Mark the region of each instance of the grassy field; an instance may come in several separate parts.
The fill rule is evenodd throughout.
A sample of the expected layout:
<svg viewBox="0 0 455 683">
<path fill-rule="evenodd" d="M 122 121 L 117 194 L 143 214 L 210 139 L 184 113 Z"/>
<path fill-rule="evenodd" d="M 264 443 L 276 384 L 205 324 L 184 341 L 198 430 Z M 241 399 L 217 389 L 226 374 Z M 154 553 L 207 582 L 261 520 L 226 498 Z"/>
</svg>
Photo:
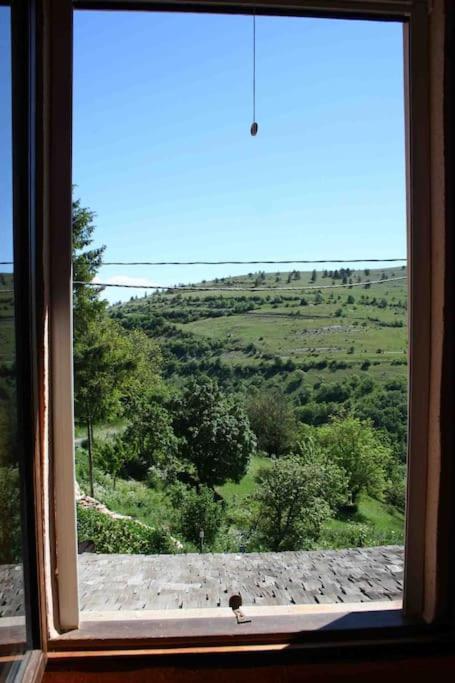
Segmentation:
<svg viewBox="0 0 455 683">
<path fill-rule="evenodd" d="M 359 500 L 358 511 L 350 515 L 345 515 L 338 518 L 330 519 L 325 526 L 327 530 L 343 532 L 350 523 L 363 524 L 374 528 L 377 533 L 387 535 L 391 532 L 396 534 L 398 539 L 403 534 L 404 526 L 404 515 L 393 508 L 368 496 L 364 496 Z M 271 463 L 270 459 L 256 456 L 252 459 L 248 471 L 239 483 L 230 482 L 216 488 L 229 506 L 241 505 L 242 500 L 254 493 L 255 485 L 254 476 L 261 467 L 268 467 Z"/>
<path fill-rule="evenodd" d="M 250 495 L 254 492 L 255 485 L 254 478 L 256 474 L 261 467 L 269 467 L 272 461 L 267 457 L 254 456 L 251 461 L 247 472 L 239 483 L 228 482 L 221 486 L 216 487 L 217 492 L 221 495 L 228 505 L 238 505 L 242 500 Z"/>
<path fill-rule="evenodd" d="M 367 496 L 363 496 L 355 513 L 328 520 L 324 525 L 319 546 L 323 548 L 398 543 L 403 543 L 404 516 L 394 509 L 379 501 Z M 113 510 L 132 517 L 152 527 L 166 526 L 172 530 L 172 525 L 175 520 L 175 511 L 165 491 L 151 488 L 141 481 L 118 479 L 114 490 L 111 477 L 97 471 L 96 476 L 95 497 Z M 241 503 L 254 493 L 256 485 L 254 479 L 256 474 L 261 467 L 269 467 L 271 462 L 268 458 L 256 456 L 251 461 L 248 471 L 239 483 L 228 482 L 216 489 L 226 503 L 225 511 L 228 519 L 231 512 L 235 513 L 243 507 Z M 85 459 L 85 453 L 79 450 L 77 457 Z M 236 551 L 237 547 L 231 547 L 229 551 Z"/>
<path fill-rule="evenodd" d="M 216 379 L 219 386 L 242 399 L 278 388 L 299 424 L 326 424 L 334 415 L 349 412 L 371 421 L 378 419 L 375 429 L 386 430 L 400 463 L 404 460 L 406 443 L 407 309 L 406 269 L 400 266 L 395 268 L 356 271 L 255 273 L 191 285 L 196 291 L 161 292 L 112 306 L 109 313 L 127 330 L 141 329 L 159 342 L 163 355 L 163 377 L 174 392 L 190 379 L 208 375 Z M 364 495 L 359 499 L 357 508 L 326 521 L 319 537 L 318 548 L 336 548 L 401 543 L 403 539 L 404 517 L 398 510 L 383 502 Z M 162 484 L 119 479 L 114 490 L 112 478 L 99 472 L 94 495 L 115 511 L 129 515 L 151 526 L 166 525 L 173 534 L 178 527 L 179 511 L 173 507 L 168 489 Z M 227 482 L 215 490 L 225 501 L 223 530 L 214 550 L 236 552 L 242 547 L 248 548 L 247 521 L 242 515 L 249 515 L 247 500 L 256 490 L 255 476 L 260 468 L 270 466 L 271 459 L 257 455 L 252 458 L 247 472 L 239 483 Z M 123 423 L 96 427 L 95 439 L 104 439 L 123 428 Z M 78 429 L 77 436 L 84 439 L 85 434 Z"/>
<path fill-rule="evenodd" d="M 368 369 L 373 378 L 383 382 L 406 377 L 407 353 L 407 292 L 406 269 L 400 266 L 393 268 L 351 271 L 342 278 L 324 277 L 324 273 L 299 272 L 297 280 L 294 272 L 253 274 L 192 285 L 193 287 L 222 288 L 206 292 L 164 292 L 113 307 L 113 313 L 138 325 L 156 316 L 169 322 L 174 330 L 201 342 L 214 342 L 219 346 L 211 357 L 233 368 L 253 367 L 272 362 L 291 362 L 307 371 L 309 381 L 316 382 L 337 374 L 337 378 Z M 176 334 L 170 332 L 160 338 L 165 346 Z M 323 368 L 310 367 L 322 361 L 328 364 Z M 386 281 L 375 284 L 378 279 Z"/>
<path fill-rule="evenodd" d="M 349 522 L 365 523 L 373 526 L 380 532 L 393 532 L 402 533 L 404 528 L 404 515 L 390 506 L 386 505 L 379 501 L 367 496 L 362 496 L 359 502 L 358 511 L 348 519 L 346 517 L 337 519 L 332 519 L 327 522 L 327 528 L 334 529 L 341 529 Z"/>
</svg>

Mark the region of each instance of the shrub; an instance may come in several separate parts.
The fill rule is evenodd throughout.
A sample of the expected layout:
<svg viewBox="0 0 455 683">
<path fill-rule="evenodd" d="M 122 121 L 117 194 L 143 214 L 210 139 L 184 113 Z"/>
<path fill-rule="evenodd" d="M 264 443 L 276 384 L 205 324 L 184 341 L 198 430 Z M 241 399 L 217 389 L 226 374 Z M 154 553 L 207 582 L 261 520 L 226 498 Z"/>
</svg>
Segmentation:
<svg viewBox="0 0 455 683">
<path fill-rule="evenodd" d="M 393 469 L 385 491 L 385 500 L 391 505 L 402 512 L 405 512 L 406 496 L 406 475 L 405 466 L 398 466 Z"/>
<path fill-rule="evenodd" d="M 19 476 L 18 469 L 13 467 L 0 467 L 0 564 L 12 564 L 21 561 L 21 528 L 19 495 Z"/>
<path fill-rule="evenodd" d="M 294 411 L 291 403 L 278 387 L 267 391 L 260 392 L 250 398 L 248 405 L 248 414 L 251 426 L 256 436 L 258 448 L 270 455 L 281 455 L 289 451 L 295 438 L 296 424 Z"/>
<path fill-rule="evenodd" d="M 274 461 L 270 467 L 260 469 L 255 478 L 258 486 L 252 500 L 257 506 L 257 515 L 256 528 L 259 541 L 263 549 L 275 551 L 309 549 L 319 537 L 321 527 L 330 515 L 330 506 L 324 498 L 325 480 L 319 466 L 305 461 L 303 457 L 288 455 Z"/>
<path fill-rule="evenodd" d="M 318 446 L 330 461 L 336 463 L 346 474 L 348 481 L 348 487 L 352 497 L 352 501 L 356 502 L 360 493 L 364 491 L 381 500 L 387 486 L 387 477 L 392 461 L 392 451 L 387 441 L 383 441 L 380 434 L 374 428 L 371 421 L 350 417 L 344 419 L 336 418 L 328 425 L 318 428 L 315 434 Z"/>
<path fill-rule="evenodd" d="M 180 519 L 179 526 L 182 534 L 186 540 L 198 546 L 200 545 L 200 533 L 202 529 L 204 533 L 204 544 L 207 546 L 212 546 L 219 530 L 223 519 L 223 511 L 220 503 L 215 502 L 213 491 L 205 486 L 201 486 L 199 492 L 194 489 L 186 489 L 183 494 L 183 488 L 177 496 L 176 504 L 180 507 Z"/>
<path fill-rule="evenodd" d="M 324 528 L 321 534 L 320 541 L 318 545 L 323 548 L 333 549 L 348 548 L 371 547 L 381 545 L 401 545 L 404 540 L 404 532 L 390 529 L 386 530 L 378 530 L 369 524 L 354 522 L 349 522 L 338 528 Z"/>
<path fill-rule="evenodd" d="M 78 542 L 89 541 L 94 542 L 96 553 L 147 554 L 170 553 L 176 552 L 176 544 L 172 540 L 168 532 L 162 529 L 155 529 L 141 524 L 133 520 L 119 519 L 114 519 L 94 509 L 84 508 L 78 505 L 77 514 Z"/>
</svg>

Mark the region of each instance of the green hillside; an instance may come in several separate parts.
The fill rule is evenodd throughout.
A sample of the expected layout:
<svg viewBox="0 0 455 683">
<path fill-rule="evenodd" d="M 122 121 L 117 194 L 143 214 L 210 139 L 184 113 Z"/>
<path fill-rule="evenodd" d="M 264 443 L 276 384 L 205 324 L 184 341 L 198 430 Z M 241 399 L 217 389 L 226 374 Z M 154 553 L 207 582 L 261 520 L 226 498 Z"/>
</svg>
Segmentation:
<svg viewBox="0 0 455 683">
<path fill-rule="evenodd" d="M 105 422 L 94 421 L 95 495 L 112 508 L 171 533 L 188 549 L 198 549 L 200 527 L 205 530 L 205 547 L 213 552 L 278 550 L 316 547 L 329 548 L 402 543 L 404 515 L 407 406 L 407 308 L 406 269 L 402 266 L 384 269 L 257 273 L 184 285 L 108 307 L 112 339 L 118 338 L 119 350 L 134 342 L 139 352 L 152 355 L 132 384 L 117 388 L 125 396 Z M 79 483 L 86 489 L 91 484 L 86 449 L 79 447 L 75 456 Z M 275 538 L 277 509 L 298 515 L 279 539 Z M 101 336 L 98 342 L 101 355 L 111 342 Z M 100 371 L 100 387 L 107 368 L 102 363 Z M 145 370 L 151 368 L 156 374 L 145 380 Z M 94 360 L 88 344 L 87 362 Z M 95 385 L 95 405 L 100 393 Z"/>
<path fill-rule="evenodd" d="M 187 285 L 185 291 L 163 291 L 111 307 L 111 315 L 127 329 L 141 329 L 159 342 L 165 360 L 164 369 L 166 378 L 179 387 L 189 378 L 205 375 L 214 378 L 228 390 L 243 391 L 248 396 L 252 390 L 279 391 L 294 405 L 299 422 L 316 425 L 327 423 L 335 415 L 348 412 L 373 421 L 375 427 L 387 433 L 400 460 L 404 460 L 406 440 L 407 368 L 407 283 L 405 266 L 382 269 L 256 273 Z"/>
<path fill-rule="evenodd" d="M 164 292 L 112 307 L 112 315 L 128 327 L 139 327 L 165 341 L 170 373 L 185 374 L 184 364 L 189 363 L 191 373 L 197 361 L 209 370 L 210 362 L 227 366 L 237 377 L 246 377 L 256 372 L 263 374 L 283 365 L 288 373 L 301 368 L 312 382 L 335 376 L 340 377 L 368 369 L 373 377 L 381 381 L 406 377 L 407 327 L 407 299 L 405 269 L 400 267 L 367 271 L 335 271 L 336 277 L 326 277 L 324 272 L 259 273 L 195 284 L 195 288 L 225 288 L 220 291 Z M 179 360 L 179 369 L 172 364 L 173 357 Z M 379 279 L 387 279 L 382 284 L 372 284 Z"/>
</svg>

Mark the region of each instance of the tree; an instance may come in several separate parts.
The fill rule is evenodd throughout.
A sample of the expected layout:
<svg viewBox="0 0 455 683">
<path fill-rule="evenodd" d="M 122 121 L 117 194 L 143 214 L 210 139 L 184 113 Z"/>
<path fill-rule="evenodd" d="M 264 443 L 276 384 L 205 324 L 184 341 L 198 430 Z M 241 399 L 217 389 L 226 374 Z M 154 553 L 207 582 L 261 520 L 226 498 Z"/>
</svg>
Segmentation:
<svg viewBox="0 0 455 683">
<path fill-rule="evenodd" d="M 314 269 L 313 269 L 310 280 L 312 282 L 316 282 L 317 276 L 317 271 Z"/>
<path fill-rule="evenodd" d="M 178 440 L 173 429 L 171 415 L 163 404 L 157 397 L 150 393 L 145 395 L 141 401 L 137 401 L 135 405 L 135 411 L 131 413 L 129 423 L 123 435 L 123 441 L 128 444 L 131 454 L 129 465 L 130 471 L 135 477 L 144 478 L 152 466 L 165 479 L 169 480 L 177 471 Z"/>
<path fill-rule="evenodd" d="M 122 327 L 108 316 L 105 301 L 99 299 L 102 288 L 75 283 L 73 290 L 74 346 L 73 352 L 75 387 L 75 417 L 78 422 L 86 426 L 88 445 L 90 495 L 94 495 L 93 476 L 93 424 L 132 410 L 137 398 L 158 381 L 158 373 L 161 357 L 157 343 L 151 340 L 141 331 L 124 332 Z M 72 223 L 73 239 L 73 280 L 78 283 L 91 283 L 101 265 L 104 246 L 96 248 L 91 247 L 94 237 L 94 213 L 80 204 L 80 200 L 74 200 L 73 205 Z"/>
<path fill-rule="evenodd" d="M 285 395 L 277 387 L 257 394 L 250 399 L 247 409 L 251 426 L 256 436 L 259 450 L 265 451 L 267 454 L 280 456 L 288 452 L 293 444 L 296 428 L 296 422 L 292 405 Z"/>
<path fill-rule="evenodd" d="M 122 405 L 123 413 L 129 418 L 135 415 L 138 409 L 138 404 L 148 400 L 151 394 L 155 397 L 166 393 L 160 373 L 162 362 L 161 350 L 157 342 L 149 337 L 141 330 L 133 329 L 124 334 L 124 342 L 127 348 L 127 352 L 133 361 L 130 372 L 125 376 L 122 389 Z"/>
<path fill-rule="evenodd" d="M 96 450 L 96 458 L 97 462 L 103 470 L 112 476 L 114 490 L 116 486 L 116 480 L 132 457 L 131 449 L 128 445 L 126 441 L 122 436 L 117 434 L 114 438 L 103 442 Z"/>
<path fill-rule="evenodd" d="M 245 473 L 251 456 L 256 450 L 256 439 L 250 427 L 248 418 L 237 397 L 223 395 L 216 381 L 205 379 L 198 381 L 193 380 L 189 383 L 180 397 L 174 400 L 171 405 L 171 411 L 174 416 L 174 432 L 181 439 L 179 449 L 180 457 L 194 465 L 200 482 L 211 487 L 222 484 L 229 479 L 238 482 Z"/>
<path fill-rule="evenodd" d="M 118 415 L 121 411 L 122 389 L 129 375 L 135 367 L 135 360 L 132 356 L 126 338 L 119 325 L 105 316 L 98 319 L 88 320 L 84 335 L 74 347 L 75 405 L 75 415 L 78 422 L 86 426 L 87 432 L 89 463 L 90 495 L 94 496 L 93 475 L 93 424 Z"/>
<path fill-rule="evenodd" d="M 339 464 L 331 459 L 329 454 L 322 449 L 317 437 L 317 429 L 306 425 L 300 428 L 294 449 L 294 453 L 299 456 L 302 463 L 307 466 L 316 470 L 319 481 L 319 494 L 329 506 L 332 513 L 336 512 L 348 501 L 349 495 L 349 482 L 346 473 Z"/>
<path fill-rule="evenodd" d="M 382 439 L 369 420 L 362 421 L 355 417 L 335 418 L 330 424 L 318 428 L 317 435 L 319 446 L 323 452 L 345 472 L 353 503 L 357 502 L 360 493 L 365 492 L 380 499 L 386 487 L 387 474 L 392 462 L 392 450 Z"/>
<path fill-rule="evenodd" d="M 202 548 L 203 550 L 203 545 L 210 547 L 214 542 L 223 520 L 223 511 L 220 503 L 215 500 L 213 490 L 205 486 L 201 486 L 197 492 L 195 489 L 183 489 L 178 492 L 178 496 L 173 496 L 176 498 L 175 504 L 179 511 L 179 529 L 186 540 Z M 201 532 L 203 532 L 203 536 L 201 540 Z"/>
<path fill-rule="evenodd" d="M 260 469 L 256 477 L 257 489 L 253 499 L 257 506 L 257 532 L 261 546 L 268 550 L 277 551 L 309 549 L 320 534 L 322 524 L 329 517 L 330 507 L 322 495 L 322 482 L 318 467 L 307 464 L 298 455 L 289 455 L 275 461 L 271 466 Z"/>
<path fill-rule="evenodd" d="M 359 396 L 353 406 L 355 415 L 362 420 L 370 420 L 375 430 L 381 430 L 388 434 L 397 460 L 404 462 L 406 457 L 407 429 L 407 388 L 405 382 L 387 383 L 384 388 L 372 386 L 372 390 L 365 396 Z"/>
<path fill-rule="evenodd" d="M 95 227 L 94 223 L 95 213 L 89 209 L 81 206 L 81 202 L 78 198 L 72 202 L 72 244 L 73 278 L 75 282 L 90 283 L 96 275 L 102 262 L 102 257 L 106 246 L 88 248 L 92 244 Z M 74 342 L 76 346 L 83 338 L 87 324 L 105 311 L 106 303 L 99 299 L 99 295 L 103 288 L 74 284 L 73 289 L 73 316 Z"/>
</svg>

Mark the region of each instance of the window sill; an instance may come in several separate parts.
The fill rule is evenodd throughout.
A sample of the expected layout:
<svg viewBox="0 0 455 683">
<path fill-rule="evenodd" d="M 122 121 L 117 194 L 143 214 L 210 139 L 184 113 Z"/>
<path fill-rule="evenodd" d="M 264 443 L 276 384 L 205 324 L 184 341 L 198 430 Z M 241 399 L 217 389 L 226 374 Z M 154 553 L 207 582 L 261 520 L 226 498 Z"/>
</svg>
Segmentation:
<svg viewBox="0 0 455 683">
<path fill-rule="evenodd" d="M 206 652 L 210 653 L 236 651 L 241 652 L 275 650 L 294 648 L 317 648 L 335 646 L 370 645 L 379 642 L 413 639 L 418 635 L 426 637 L 431 636 L 433 629 L 419 621 L 405 618 L 399 602 L 381 603 L 351 604 L 349 605 L 299 606 L 282 608 L 244 608 L 245 614 L 251 618 L 250 622 L 238 624 L 230 610 L 191 610 L 200 614 L 187 615 L 182 611 L 177 618 L 174 614 L 156 613 L 152 619 L 149 612 L 140 617 L 138 613 L 118 613 L 118 618 L 113 618 L 113 613 L 96 614 L 81 622 L 81 627 L 63 634 L 49 642 L 50 657 L 77 656 L 77 651 L 85 656 L 91 650 L 96 657 L 103 651 L 129 654 L 133 651 L 151 654 Z"/>
</svg>

